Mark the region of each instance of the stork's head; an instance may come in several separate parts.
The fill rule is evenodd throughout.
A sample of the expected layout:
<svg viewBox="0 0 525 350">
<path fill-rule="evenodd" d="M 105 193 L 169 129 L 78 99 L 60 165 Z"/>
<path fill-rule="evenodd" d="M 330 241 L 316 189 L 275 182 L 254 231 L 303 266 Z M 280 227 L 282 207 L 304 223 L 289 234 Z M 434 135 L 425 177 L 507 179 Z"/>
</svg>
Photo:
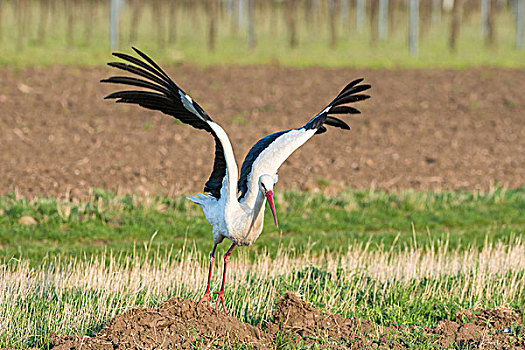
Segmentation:
<svg viewBox="0 0 525 350">
<path fill-rule="evenodd" d="M 266 174 L 262 174 L 259 179 L 259 185 L 260 189 L 265 195 L 267 199 L 271 209 L 274 219 L 276 226 L 278 227 L 277 215 L 276 213 L 273 196 L 273 189 L 274 185 L 277 181 L 277 175 L 273 176 Z"/>
</svg>

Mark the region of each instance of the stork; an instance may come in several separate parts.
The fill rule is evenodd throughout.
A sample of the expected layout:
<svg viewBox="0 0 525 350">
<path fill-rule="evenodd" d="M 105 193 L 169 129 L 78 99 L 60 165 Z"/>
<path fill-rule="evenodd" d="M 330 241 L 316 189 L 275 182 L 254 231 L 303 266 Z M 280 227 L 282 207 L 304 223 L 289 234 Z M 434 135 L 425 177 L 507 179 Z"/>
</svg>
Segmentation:
<svg viewBox="0 0 525 350">
<path fill-rule="evenodd" d="M 100 82 L 119 84 L 142 88 L 111 93 L 104 99 L 115 99 L 117 103 L 125 103 L 136 104 L 148 109 L 157 110 L 174 117 L 181 122 L 206 131 L 212 135 L 215 141 L 215 154 L 212 172 L 204 187 L 204 192 L 187 198 L 200 206 L 213 229 L 214 246 L 210 254 L 209 268 L 206 291 L 196 306 L 205 301 L 211 311 L 211 302 L 216 302 L 216 310 L 220 301 L 226 313 L 224 296 L 227 265 L 235 246 L 250 246 L 259 236 L 263 228 L 263 220 L 266 202 L 268 203 L 276 226 L 278 226 L 277 215 L 274 203 L 273 189 L 277 181 L 277 171 L 287 158 L 314 135 L 326 132 L 328 126 L 349 130 L 348 124 L 333 115 L 361 113 L 356 108 L 345 105 L 367 99 L 371 96 L 360 93 L 370 88 L 369 84 L 360 84 L 364 79 L 358 79 L 351 82 L 320 112 L 304 125 L 298 128 L 276 132 L 261 139 L 250 149 L 241 166 L 240 176 L 230 141 L 225 131 L 211 119 L 209 115 L 165 73 L 163 69 L 142 51 L 132 48 L 141 58 L 121 53 L 112 53 L 125 62 L 109 62 L 109 66 L 134 74 L 140 78 L 125 76 L 113 76 Z M 224 266 L 221 289 L 217 293 L 216 301 L 210 295 L 210 285 L 216 248 L 225 239 L 231 240 L 232 244 L 224 256 Z"/>
</svg>

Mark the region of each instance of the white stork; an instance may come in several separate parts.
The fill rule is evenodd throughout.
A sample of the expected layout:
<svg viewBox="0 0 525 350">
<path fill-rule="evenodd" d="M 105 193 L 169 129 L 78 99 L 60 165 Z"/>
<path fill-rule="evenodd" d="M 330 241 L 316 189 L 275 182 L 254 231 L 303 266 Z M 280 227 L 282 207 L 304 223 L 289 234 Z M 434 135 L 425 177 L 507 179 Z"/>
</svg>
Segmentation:
<svg viewBox="0 0 525 350">
<path fill-rule="evenodd" d="M 207 220 L 213 228 L 214 245 L 211 252 L 207 288 L 198 305 L 205 300 L 211 311 L 210 283 L 217 245 L 226 238 L 233 242 L 224 257 L 224 268 L 221 288 L 215 301 L 217 309 L 219 299 L 225 312 L 224 295 L 226 269 L 233 249 L 237 246 L 249 246 L 258 238 L 263 228 L 263 219 L 266 201 L 268 201 L 276 226 L 278 225 L 273 196 L 274 185 L 277 181 L 277 172 L 282 163 L 297 149 L 314 135 L 324 133 L 327 125 L 349 130 L 350 128 L 345 122 L 332 116 L 339 114 L 351 114 L 360 113 L 357 109 L 343 105 L 367 99 L 370 96 L 358 93 L 369 89 L 371 85 L 363 84 L 359 85 L 363 79 L 358 79 L 351 82 L 343 89 L 331 103 L 302 127 L 274 133 L 259 140 L 249 151 L 241 167 L 240 177 L 230 141 L 224 130 L 210 118 L 208 114 L 188 95 L 174 83 L 164 71 L 150 58 L 138 49 L 132 48 L 142 59 L 120 53 L 112 54 L 126 62 L 112 62 L 107 65 L 135 74 L 145 79 L 122 76 L 117 76 L 102 80 L 101 82 L 121 84 L 139 87 L 145 89 L 120 91 L 107 95 L 105 99 L 116 99 L 116 102 L 136 104 L 149 109 L 158 110 L 198 129 L 203 129 L 211 134 L 215 140 L 215 156 L 213 170 L 204 188 L 204 192 L 187 198 L 196 203 L 201 207 Z"/>
</svg>

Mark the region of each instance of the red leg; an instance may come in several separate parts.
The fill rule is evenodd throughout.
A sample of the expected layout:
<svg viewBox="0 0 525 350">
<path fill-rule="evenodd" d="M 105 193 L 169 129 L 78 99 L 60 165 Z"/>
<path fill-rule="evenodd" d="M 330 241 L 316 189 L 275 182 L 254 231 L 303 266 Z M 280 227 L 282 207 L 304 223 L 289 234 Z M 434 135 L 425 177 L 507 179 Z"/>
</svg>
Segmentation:
<svg viewBox="0 0 525 350">
<path fill-rule="evenodd" d="M 203 296 L 197 304 L 197 308 L 205 300 L 207 304 L 211 312 L 211 303 L 210 303 L 212 300 L 210 294 L 210 287 L 212 272 L 213 266 L 215 259 L 214 255 L 217 245 L 218 244 L 215 244 L 210 255 L 210 259 L 209 272 L 208 279 L 207 288 Z"/>
<path fill-rule="evenodd" d="M 224 257 L 224 267 L 222 283 L 221 290 L 218 292 L 214 292 L 214 294 L 217 294 L 216 307 L 217 310 L 218 306 L 218 302 L 220 299 L 224 312 L 228 313 L 225 307 L 224 294 L 225 285 L 225 281 L 227 266 L 228 263 L 233 250 L 236 246 L 236 245 L 237 244 L 233 243 L 227 252 Z"/>
</svg>

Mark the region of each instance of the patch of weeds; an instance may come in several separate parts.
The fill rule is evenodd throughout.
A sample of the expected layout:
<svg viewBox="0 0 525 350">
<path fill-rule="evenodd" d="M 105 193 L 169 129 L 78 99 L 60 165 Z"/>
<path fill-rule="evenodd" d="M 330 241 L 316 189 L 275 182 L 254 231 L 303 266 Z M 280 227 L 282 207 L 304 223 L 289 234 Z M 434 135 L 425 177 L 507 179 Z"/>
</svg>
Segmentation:
<svg viewBox="0 0 525 350">
<path fill-rule="evenodd" d="M 275 109 L 275 106 L 272 104 L 266 104 L 264 105 L 259 107 L 256 109 L 260 112 L 266 112 L 271 111 Z"/>
<path fill-rule="evenodd" d="M 296 336 L 291 333 L 286 331 L 281 323 L 279 326 L 279 330 L 275 338 L 273 343 L 274 347 L 277 350 L 298 349 L 301 347 L 298 347 L 297 342 L 297 336 Z"/>
<path fill-rule="evenodd" d="M 245 125 L 248 123 L 247 119 L 240 114 L 237 115 L 229 119 L 229 122 L 233 124 L 241 125 Z"/>
<path fill-rule="evenodd" d="M 331 183 L 330 180 L 327 179 L 323 177 L 317 177 L 316 176 L 315 181 L 317 185 L 321 190 L 326 188 L 329 187 Z"/>
<path fill-rule="evenodd" d="M 510 109 L 515 109 L 516 105 L 517 104 L 513 101 L 507 98 L 504 98 L 503 101 L 505 106 Z"/>
</svg>

